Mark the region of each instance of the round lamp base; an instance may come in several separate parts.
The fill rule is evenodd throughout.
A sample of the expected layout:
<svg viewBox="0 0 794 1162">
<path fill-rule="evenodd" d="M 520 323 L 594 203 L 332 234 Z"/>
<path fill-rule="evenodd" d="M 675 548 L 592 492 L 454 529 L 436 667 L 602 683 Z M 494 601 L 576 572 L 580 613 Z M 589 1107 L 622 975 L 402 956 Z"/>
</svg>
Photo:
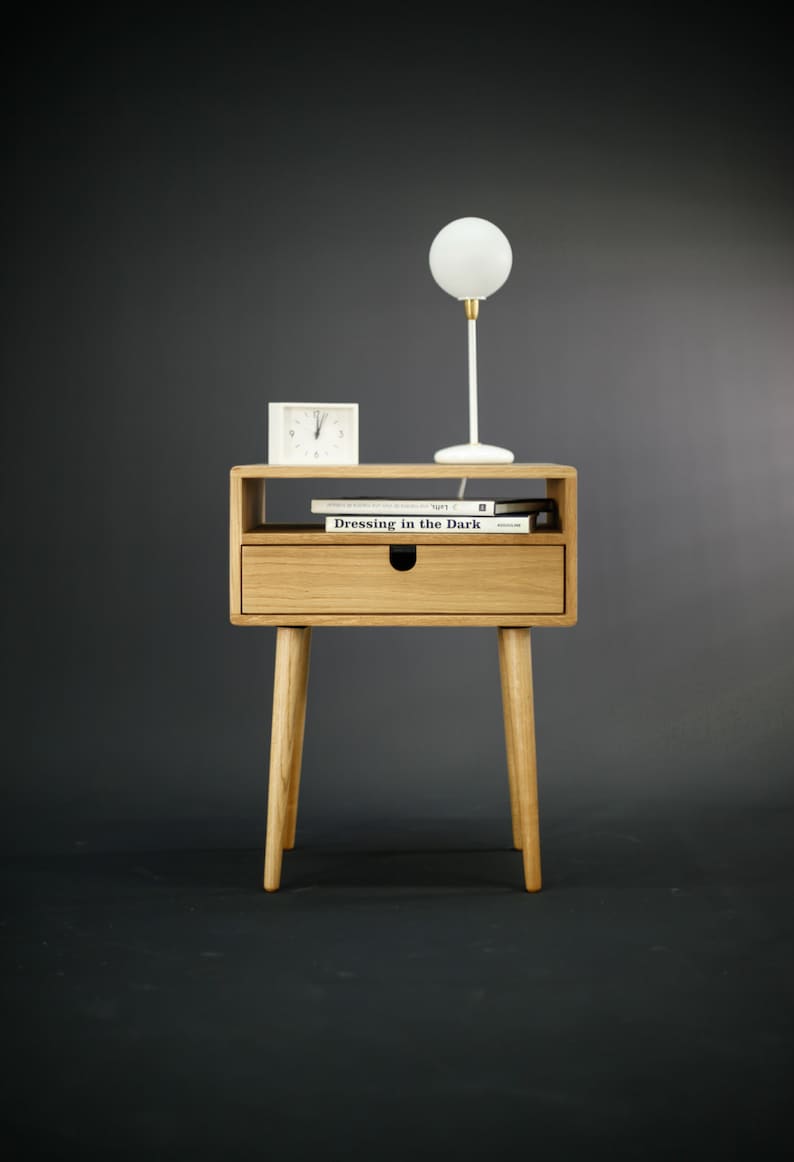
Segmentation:
<svg viewBox="0 0 794 1162">
<path fill-rule="evenodd" d="M 445 448 L 435 452 L 434 459 L 436 463 L 457 464 L 485 464 L 510 463 L 514 461 L 514 454 L 509 450 L 499 447 L 481 443 L 470 443 Z"/>
</svg>

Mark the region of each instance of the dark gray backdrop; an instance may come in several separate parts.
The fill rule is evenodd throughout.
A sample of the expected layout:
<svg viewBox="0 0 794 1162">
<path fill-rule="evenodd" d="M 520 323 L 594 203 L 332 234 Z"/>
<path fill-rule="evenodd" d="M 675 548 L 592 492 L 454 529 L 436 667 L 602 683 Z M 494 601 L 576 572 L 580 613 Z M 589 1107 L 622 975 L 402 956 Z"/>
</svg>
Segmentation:
<svg viewBox="0 0 794 1162">
<path fill-rule="evenodd" d="M 555 17 L 483 9 L 476 18 L 327 12 L 220 7 L 197 16 L 119 11 L 107 25 L 94 10 L 31 18 L 10 48 L 7 150 L 3 466 L 7 594 L 4 602 L 6 841 L 23 848 L 262 842 L 275 630 L 231 628 L 227 619 L 228 468 L 266 459 L 268 399 L 358 399 L 362 461 L 429 461 L 437 447 L 466 438 L 465 327 L 460 309 L 432 283 L 426 257 L 435 232 L 455 216 L 481 214 L 505 230 L 515 250 L 511 279 L 483 310 L 480 328 L 481 438 L 513 447 L 518 459 L 569 462 L 580 470 L 580 623 L 575 628 L 534 632 L 541 803 L 545 822 L 680 799 L 700 809 L 721 798 L 773 807 L 791 796 L 794 268 L 789 68 L 778 29 L 771 22 L 675 21 L 658 10 L 628 17 L 557 8 Z M 301 824 L 316 836 L 379 825 L 410 846 L 434 827 L 454 842 L 458 820 L 508 820 L 495 636 L 492 630 L 315 631 Z M 312 487 L 272 487 L 271 515 L 301 516 Z"/>
</svg>

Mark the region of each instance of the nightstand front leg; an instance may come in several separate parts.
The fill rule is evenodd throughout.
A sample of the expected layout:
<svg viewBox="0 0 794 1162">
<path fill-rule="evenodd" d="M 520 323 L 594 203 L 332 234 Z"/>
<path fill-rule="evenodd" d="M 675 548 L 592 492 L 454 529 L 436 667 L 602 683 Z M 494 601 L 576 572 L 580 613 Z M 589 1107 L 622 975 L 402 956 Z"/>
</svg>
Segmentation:
<svg viewBox="0 0 794 1162">
<path fill-rule="evenodd" d="M 307 699 L 311 638 L 311 627 L 305 627 L 300 630 L 300 638 L 298 646 L 299 654 L 297 661 L 293 730 L 294 734 L 286 816 L 285 821 L 283 844 L 284 850 L 292 850 L 295 845 L 304 735 Z"/>
<path fill-rule="evenodd" d="M 289 808 L 293 802 L 296 815 L 307 688 L 310 635 L 311 629 L 304 627 L 277 627 L 273 701 L 264 879 L 265 891 L 277 891 L 280 885 L 283 849 L 287 838 L 294 838 L 294 818 Z M 291 837 L 286 831 L 289 825 L 292 829 Z"/>
<path fill-rule="evenodd" d="M 541 890 L 541 874 L 539 820 L 530 628 L 499 628 L 500 656 L 508 762 L 512 766 L 511 791 L 518 803 L 512 807 L 514 824 L 518 818 L 526 890 L 532 892 Z"/>
</svg>

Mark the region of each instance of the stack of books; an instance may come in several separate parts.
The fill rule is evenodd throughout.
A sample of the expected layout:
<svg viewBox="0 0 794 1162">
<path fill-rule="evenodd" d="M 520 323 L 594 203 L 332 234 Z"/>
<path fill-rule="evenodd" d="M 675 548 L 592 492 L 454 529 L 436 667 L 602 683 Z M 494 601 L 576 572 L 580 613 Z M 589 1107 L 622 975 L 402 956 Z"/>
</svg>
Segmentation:
<svg viewBox="0 0 794 1162">
<path fill-rule="evenodd" d="M 559 528 L 556 502 L 550 498 L 534 499 L 516 498 L 468 499 L 391 498 L 367 496 L 311 499 L 311 513 L 325 516 L 325 530 L 340 533 L 485 533 L 529 533 L 542 530 L 554 531 Z"/>
</svg>

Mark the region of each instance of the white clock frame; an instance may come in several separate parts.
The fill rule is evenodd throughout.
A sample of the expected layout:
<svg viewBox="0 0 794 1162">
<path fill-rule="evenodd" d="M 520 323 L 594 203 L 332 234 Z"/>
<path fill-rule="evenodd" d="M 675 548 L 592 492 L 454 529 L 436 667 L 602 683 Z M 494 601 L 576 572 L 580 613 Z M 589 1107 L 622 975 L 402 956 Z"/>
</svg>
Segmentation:
<svg viewBox="0 0 794 1162">
<path fill-rule="evenodd" d="M 274 465 L 305 465 L 310 463 L 305 456 L 296 454 L 288 445 L 286 438 L 288 413 L 288 409 L 318 409 L 343 414 L 348 427 L 349 434 L 346 454 L 338 457 L 331 458 L 324 456 L 321 462 L 325 465 L 355 465 L 359 463 L 359 404 L 355 403 L 286 401 L 275 402 L 271 401 L 268 406 L 268 463 Z"/>
</svg>

